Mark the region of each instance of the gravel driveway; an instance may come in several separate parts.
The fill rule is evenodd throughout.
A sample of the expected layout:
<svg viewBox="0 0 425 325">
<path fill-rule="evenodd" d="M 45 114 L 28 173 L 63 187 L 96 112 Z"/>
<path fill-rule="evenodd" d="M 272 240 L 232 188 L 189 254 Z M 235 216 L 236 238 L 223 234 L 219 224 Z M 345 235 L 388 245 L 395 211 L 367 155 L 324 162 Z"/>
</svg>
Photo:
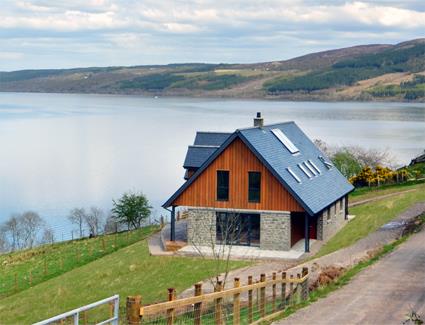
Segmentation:
<svg viewBox="0 0 425 325">
<path fill-rule="evenodd" d="M 282 324 L 400 324 L 405 320 L 406 314 L 413 310 L 425 319 L 425 230 L 413 235 L 410 239 L 380 261 L 372 266 L 364 270 L 347 285 L 306 308 L 300 310 L 288 318 L 274 323 L 275 325 Z"/>
</svg>

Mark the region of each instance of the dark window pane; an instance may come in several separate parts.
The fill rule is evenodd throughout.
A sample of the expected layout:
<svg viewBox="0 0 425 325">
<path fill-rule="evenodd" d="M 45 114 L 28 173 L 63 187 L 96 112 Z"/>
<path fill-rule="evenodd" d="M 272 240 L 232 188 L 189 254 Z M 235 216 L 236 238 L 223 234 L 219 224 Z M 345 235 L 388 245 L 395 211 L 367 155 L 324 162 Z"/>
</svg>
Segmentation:
<svg viewBox="0 0 425 325">
<path fill-rule="evenodd" d="M 248 198 L 249 202 L 260 202 L 261 182 L 261 173 L 259 172 L 250 172 L 248 173 L 249 179 Z"/>
<path fill-rule="evenodd" d="M 229 198 L 229 171 L 217 171 L 217 200 L 223 201 L 227 201 Z"/>
</svg>

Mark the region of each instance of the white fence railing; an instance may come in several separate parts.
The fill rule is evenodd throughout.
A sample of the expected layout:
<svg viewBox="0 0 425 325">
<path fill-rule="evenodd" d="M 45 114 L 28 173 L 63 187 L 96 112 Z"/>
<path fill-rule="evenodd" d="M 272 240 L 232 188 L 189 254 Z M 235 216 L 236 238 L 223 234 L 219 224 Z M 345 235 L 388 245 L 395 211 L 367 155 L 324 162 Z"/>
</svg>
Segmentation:
<svg viewBox="0 0 425 325">
<path fill-rule="evenodd" d="M 80 318 L 80 314 L 86 311 L 94 308 L 101 305 L 109 303 L 113 303 L 114 305 L 113 313 L 113 317 L 96 324 L 99 325 L 106 324 L 119 325 L 119 295 L 115 295 L 93 303 L 64 313 L 42 321 L 32 324 L 35 325 L 44 325 L 49 324 L 68 318 L 73 317 L 73 325 L 78 325 Z"/>
</svg>

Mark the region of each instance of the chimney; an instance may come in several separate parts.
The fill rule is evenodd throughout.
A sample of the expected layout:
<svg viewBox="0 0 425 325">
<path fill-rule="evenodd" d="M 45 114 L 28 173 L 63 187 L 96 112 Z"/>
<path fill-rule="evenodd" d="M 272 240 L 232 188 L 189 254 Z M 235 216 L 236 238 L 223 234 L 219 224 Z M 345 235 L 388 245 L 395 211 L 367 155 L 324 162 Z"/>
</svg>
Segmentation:
<svg viewBox="0 0 425 325">
<path fill-rule="evenodd" d="M 254 127 L 261 127 L 259 128 L 263 127 L 264 123 L 264 119 L 261 116 L 261 112 L 257 112 L 256 117 L 255 119 L 254 117 Z"/>
</svg>

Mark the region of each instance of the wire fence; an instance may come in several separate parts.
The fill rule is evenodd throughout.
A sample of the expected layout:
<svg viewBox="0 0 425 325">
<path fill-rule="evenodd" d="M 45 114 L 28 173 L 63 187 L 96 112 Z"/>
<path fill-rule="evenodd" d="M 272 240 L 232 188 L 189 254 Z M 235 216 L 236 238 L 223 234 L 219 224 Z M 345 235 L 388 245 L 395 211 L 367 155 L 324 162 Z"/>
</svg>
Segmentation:
<svg viewBox="0 0 425 325">
<path fill-rule="evenodd" d="M 168 289 L 168 302 L 142 306 L 141 301 L 141 296 L 127 297 L 127 320 L 129 324 L 159 325 L 190 324 L 200 325 L 249 324 L 256 324 L 276 316 L 280 313 L 284 312 L 286 308 L 308 298 L 308 268 L 303 268 L 299 274 L 287 276 L 286 272 L 274 273 L 267 279 L 264 273 L 255 282 L 252 276 L 249 276 L 245 285 L 241 286 L 239 277 L 234 279 L 233 287 L 223 290 L 222 282 L 218 281 L 214 286 L 214 292 L 203 294 L 202 289 L 202 284 L 196 284 L 193 297 L 176 299 L 175 292 L 172 288 Z"/>
<path fill-rule="evenodd" d="M 44 245 L 30 250 L 26 250 L 0 256 L 0 299 L 27 289 L 33 286 L 95 260 L 148 237 L 154 229 L 154 227 L 146 227 L 140 229 L 100 236 L 93 238 L 76 240 L 58 243 Z"/>
</svg>

